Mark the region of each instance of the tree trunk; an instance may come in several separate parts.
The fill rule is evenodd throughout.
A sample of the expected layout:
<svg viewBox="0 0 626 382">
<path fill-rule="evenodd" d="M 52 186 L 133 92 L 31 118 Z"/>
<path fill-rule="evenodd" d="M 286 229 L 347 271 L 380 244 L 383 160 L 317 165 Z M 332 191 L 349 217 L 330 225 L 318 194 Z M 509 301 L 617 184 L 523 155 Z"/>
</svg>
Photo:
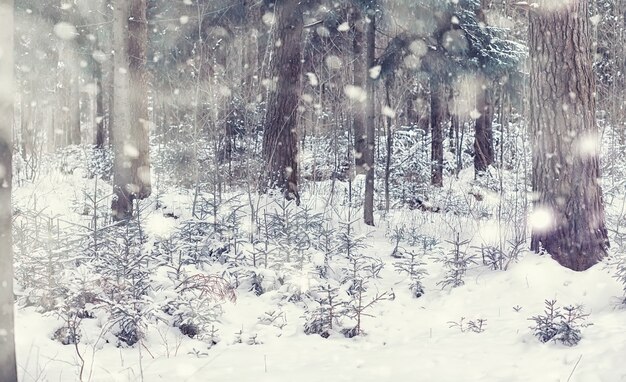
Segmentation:
<svg viewBox="0 0 626 382">
<path fill-rule="evenodd" d="M 78 56 L 75 50 L 78 48 L 73 44 L 67 48 L 68 56 L 68 61 L 71 69 L 70 70 L 69 95 L 69 117 L 68 115 L 69 130 L 68 134 L 69 138 L 69 143 L 73 145 L 80 145 L 81 141 L 80 101 L 80 72 L 78 64 Z"/>
<path fill-rule="evenodd" d="M 132 0 L 128 27 L 129 35 L 129 47 L 128 45 L 130 79 L 131 83 L 130 92 L 130 102 L 131 106 L 130 117 L 131 130 L 133 134 L 133 142 L 138 152 L 138 157 L 132 164 L 133 183 L 138 187 L 135 197 L 139 199 L 145 199 L 151 194 L 149 143 L 150 129 L 150 117 L 148 111 L 149 78 L 146 66 L 147 61 L 148 24 L 146 15 L 147 7 L 147 0 Z"/>
<path fill-rule="evenodd" d="M 96 100 L 95 111 L 96 121 L 95 147 L 98 149 L 104 149 L 106 136 L 104 118 L 104 98 L 103 77 L 103 73 L 101 64 L 95 77 L 96 85 Z"/>
<path fill-rule="evenodd" d="M 147 103 L 146 45 L 147 41 L 146 0 L 116 0 L 114 12 L 113 42 L 115 50 L 114 63 L 113 115 L 112 136 L 115 156 L 114 165 L 114 199 L 112 205 L 114 220 L 122 220 L 131 218 L 134 200 L 147 198 L 151 193 L 149 154 L 149 128 Z"/>
<path fill-rule="evenodd" d="M 368 72 L 367 78 L 366 121 L 367 149 L 365 152 L 365 167 L 367 171 L 365 183 L 364 216 L 364 221 L 366 225 L 374 226 L 374 219 L 373 214 L 374 210 L 375 152 L 375 80 L 369 74 L 369 70 L 375 66 L 375 46 L 376 38 L 375 34 L 376 30 L 375 5 L 370 5 L 368 12 L 369 22 L 366 23 L 366 41 L 367 45 L 366 60 Z"/>
<path fill-rule="evenodd" d="M 13 256 L 12 245 L 12 215 L 11 196 L 12 174 L 12 137 L 14 98 L 13 59 L 13 33 L 14 28 L 13 15 L 13 0 L 0 0 L 0 54 L 0 83 L 2 87 L 0 91 L 0 330 L 0 381 L 7 382 L 17 382 L 14 328 Z"/>
<path fill-rule="evenodd" d="M 265 120 L 263 143 L 263 155 L 266 166 L 265 174 L 261 187 L 261 191 L 277 188 L 284 192 L 286 198 L 290 200 L 294 198 L 299 205 L 299 195 L 297 187 L 298 172 L 297 155 L 297 114 L 300 86 L 301 64 L 301 38 L 303 27 L 302 7 L 299 0 L 284 0 L 275 4 L 275 11 L 277 19 L 277 41 L 281 42 L 274 47 L 273 71 L 277 77 L 276 87 L 270 99 Z"/>
<path fill-rule="evenodd" d="M 446 119 L 446 102 L 447 96 L 443 82 L 437 76 L 433 76 L 430 81 L 431 93 L 430 99 L 431 127 L 432 134 L 431 139 L 431 185 L 438 187 L 443 187 L 443 156 L 444 152 L 443 141 L 444 124 Z"/>
<path fill-rule="evenodd" d="M 114 4 L 113 35 L 114 57 L 113 84 L 113 107 L 114 113 L 112 126 L 114 155 L 114 181 L 113 185 L 114 197 L 112 204 L 113 220 L 121 220 L 131 218 L 134 196 L 140 188 L 133 184 L 134 177 L 132 173 L 133 163 L 138 158 L 139 153 L 134 144 L 131 128 L 130 83 L 128 51 L 128 38 L 129 0 L 116 0 Z"/>
<path fill-rule="evenodd" d="M 386 117 L 386 154 L 384 182 L 385 204 L 385 210 L 388 212 L 390 208 L 390 185 L 391 167 L 393 151 L 393 144 L 392 117 L 388 115 Z M 393 83 L 393 77 L 390 76 L 385 82 L 385 97 L 387 106 L 391 108 L 391 99 L 390 94 Z"/>
<path fill-rule="evenodd" d="M 354 4 L 351 9 L 351 14 L 354 25 L 353 48 L 353 56 L 354 62 L 353 66 L 354 74 L 354 86 L 365 93 L 368 73 L 366 65 L 366 58 L 364 54 L 364 47 L 365 43 L 364 36 L 364 29 L 365 21 L 363 18 L 358 4 Z M 353 109 L 353 127 L 354 149 L 354 159 L 355 169 L 357 174 L 363 174 L 367 172 L 366 165 L 365 154 L 367 150 L 367 135 L 365 129 L 365 123 L 366 113 L 364 100 L 358 99 L 352 99 Z"/>
<path fill-rule="evenodd" d="M 533 226 L 531 248 L 536 251 L 544 249 L 563 266 L 578 271 L 586 270 L 601 260 L 606 254 L 608 243 L 602 200 L 602 192 L 598 181 L 600 177 L 599 162 L 599 138 L 595 118 L 595 84 L 591 54 L 591 40 L 587 0 L 573 0 L 555 7 L 548 0 L 543 0 L 531 14 L 529 31 L 531 67 L 530 72 L 530 124 L 533 147 L 533 190 L 536 194 L 534 205 L 536 219 L 543 218 Z"/>
<path fill-rule="evenodd" d="M 476 96 L 476 108 L 480 115 L 475 122 L 474 157 L 474 165 L 476 177 L 482 172 L 486 171 L 488 167 L 494 163 L 493 132 L 493 110 L 491 90 L 489 86 L 485 84 L 486 87 L 479 90 Z"/>
</svg>

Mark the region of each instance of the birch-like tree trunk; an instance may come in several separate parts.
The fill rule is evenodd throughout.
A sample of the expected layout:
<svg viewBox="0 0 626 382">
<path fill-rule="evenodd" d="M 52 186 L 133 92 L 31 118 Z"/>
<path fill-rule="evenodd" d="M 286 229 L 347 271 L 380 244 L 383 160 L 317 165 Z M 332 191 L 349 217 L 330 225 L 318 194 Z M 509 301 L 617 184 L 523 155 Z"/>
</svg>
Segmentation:
<svg viewBox="0 0 626 382">
<path fill-rule="evenodd" d="M 592 69 L 592 42 L 588 12 L 588 2 L 583 0 L 556 3 L 548 0 L 541 0 L 537 9 L 531 10 L 529 33 L 529 46 L 531 63 L 530 76 L 530 124 L 533 149 L 533 170 L 532 185 L 536 196 L 531 248 L 536 251 L 544 249 L 563 266 L 578 271 L 586 270 L 601 260 L 606 254 L 608 243 L 600 184 L 599 155 L 599 137 L 595 119 L 595 81 Z"/>
<path fill-rule="evenodd" d="M 145 0 L 116 0 L 114 4 L 113 40 L 114 51 L 113 94 L 112 136 L 114 152 L 114 198 L 112 206 L 114 220 L 123 220 L 131 217 L 133 209 L 133 200 L 146 198 L 150 193 L 150 176 L 148 152 L 148 127 L 145 63 L 147 28 L 145 16 Z"/>
</svg>

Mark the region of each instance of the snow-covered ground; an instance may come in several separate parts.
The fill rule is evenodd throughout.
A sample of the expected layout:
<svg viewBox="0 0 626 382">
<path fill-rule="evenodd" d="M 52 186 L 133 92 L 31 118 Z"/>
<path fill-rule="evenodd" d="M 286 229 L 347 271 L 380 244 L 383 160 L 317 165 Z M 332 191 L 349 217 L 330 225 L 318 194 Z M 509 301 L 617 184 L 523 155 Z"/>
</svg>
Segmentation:
<svg viewBox="0 0 626 382">
<path fill-rule="evenodd" d="M 255 345 L 221 343 L 207 350 L 205 344 L 185 338 L 174 328 L 163 328 L 163 337 L 153 334 L 144 342 L 145 348 L 119 349 L 110 344 L 97 343 L 92 351 L 99 331 L 93 330 L 80 346 L 93 372 L 93 381 L 133 381 L 142 379 L 148 381 L 422 381 L 626 381 L 623 359 L 626 349 L 624 330 L 626 311 L 616 309 L 615 297 L 621 293 L 619 286 L 601 266 L 584 273 L 575 273 L 560 267 L 548 258 L 528 254 L 507 272 L 482 271 L 470 274 L 466 286 L 449 291 L 441 291 L 431 284 L 425 296 L 416 300 L 395 284 L 397 278 L 381 287 L 394 288 L 396 300 L 382 302 L 375 307 L 374 317 L 366 318 L 364 325 L 367 335 L 355 338 L 307 336 L 302 331 L 297 309 L 286 306 L 288 324 L 278 338 L 273 327 L 257 324 L 257 317 L 272 306 L 272 291 L 259 297 L 242 294 L 235 304 L 227 306 L 224 320 L 233 334 L 243 328 L 243 333 L 256 333 L 263 344 Z M 74 346 L 63 346 L 49 338 L 59 323 L 27 309 L 18 311 L 17 320 L 18 359 L 24 381 L 75 381 L 79 368 Z M 555 298 L 564 303 L 583 303 L 591 314 L 589 320 L 594 324 L 584 329 L 582 342 L 574 347 L 539 342 L 530 334 L 528 317 L 541 313 L 545 298 Z M 449 327 L 448 321 L 459 321 L 462 317 L 469 319 L 482 318 L 488 320 L 484 333 L 465 332 Z M 205 354 L 199 356 L 189 355 L 195 349 Z M 380 251 L 389 247 L 384 243 L 377 243 Z"/>
<path fill-rule="evenodd" d="M 626 354 L 625 313 L 619 306 L 622 289 L 608 265 L 600 264 L 585 272 L 577 273 L 561 267 L 548 257 L 526 252 L 505 271 L 491 270 L 482 265 L 471 266 L 461 287 L 443 289 L 437 283 L 443 278 L 444 268 L 432 260 L 450 248 L 451 221 L 456 220 L 462 233 L 472 240 L 472 246 L 494 238 L 490 236 L 500 228 L 495 221 L 484 220 L 479 223 L 449 214 L 417 211 L 397 211 L 379 219 L 376 229 L 357 224 L 358 232 L 367 234 L 365 254 L 378 257 L 386 264 L 378 279 L 372 281 L 370 291 L 388 292 L 395 298 L 380 301 L 370 309 L 362 324 L 365 335 L 349 338 L 335 332 L 328 338 L 304 334 L 302 305 L 282 301 L 278 290 L 270 290 L 258 297 L 242 288 L 237 291 L 237 302 L 225 302 L 219 325 L 221 342 L 209 348 L 207 343 L 184 336 L 177 328 L 155 322 L 142 341 L 132 347 L 116 347 L 103 332 L 107 324 L 98 318 L 82 320 L 82 338 L 78 345 L 63 345 L 51 338 L 62 323 L 53 315 L 42 315 L 33 307 L 17 309 L 16 330 L 19 368 L 22 381 L 80 381 L 81 365 L 83 381 L 461 381 L 555 381 L 603 382 L 626 381 L 624 358 Z M 406 223 L 412 219 L 421 219 L 423 231 L 441 238 L 442 248 L 422 258 L 429 275 L 424 277 L 425 296 L 412 298 L 406 277 L 394 271 L 393 246 L 385 236 L 394 225 Z M 551 342 L 541 343 L 532 334 L 530 317 L 543 313 L 545 299 L 556 299 L 561 306 L 582 304 L 592 325 L 582 329 L 582 341 L 576 346 L 570 347 Z M 70 215 L 72 207 L 58 201 L 80 198 L 79 190 L 92 183 L 77 176 L 57 176 L 46 177 L 36 185 L 19 188 L 16 193 L 17 205 L 32 205 L 33 195 L 37 195 L 38 208 L 48 207 L 48 213 Z M 144 216 L 148 235 L 166 235 L 176 225 L 163 216 L 163 210 L 147 208 Z M 170 212 L 187 210 L 185 199 L 171 195 L 160 195 Z M 484 331 L 479 333 L 454 326 L 462 320 L 465 329 L 469 320 L 486 319 Z M 272 311 L 279 312 L 284 326 L 265 323 L 259 318 Z M 316 281 L 303 274 L 299 287 L 305 292 Z"/>
</svg>

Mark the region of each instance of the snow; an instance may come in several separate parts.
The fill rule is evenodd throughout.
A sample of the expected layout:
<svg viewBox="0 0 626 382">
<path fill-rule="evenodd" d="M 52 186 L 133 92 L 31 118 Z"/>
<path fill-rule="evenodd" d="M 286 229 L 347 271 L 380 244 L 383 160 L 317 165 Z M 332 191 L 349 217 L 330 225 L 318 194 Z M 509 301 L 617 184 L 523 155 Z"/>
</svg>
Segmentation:
<svg viewBox="0 0 626 382">
<path fill-rule="evenodd" d="M 461 237 L 472 239 L 472 245 L 496 243 L 508 230 L 496 220 L 477 221 L 444 213 L 398 210 L 383 216 L 377 215 L 378 227 L 374 228 L 356 222 L 357 233 L 366 237 L 365 255 L 380 257 L 385 264 L 380 278 L 373 281 L 372 290 L 393 292 L 394 299 L 378 302 L 363 320 L 365 335 L 349 339 L 335 333 L 328 339 L 302 333 L 302 306 L 281 301 L 281 291 L 269 288 L 261 297 L 239 288 L 236 302 L 224 302 L 224 312 L 218 324 L 221 342 L 209 348 L 207 343 L 181 335 L 180 330 L 158 323 L 153 324 L 140 346 L 117 348 L 111 335 L 106 334 L 107 320 L 103 317 L 82 320 L 82 337 L 78 347 L 62 345 L 50 337 L 63 324 L 55 315 L 43 315 L 30 306 L 16 311 L 16 333 L 19 365 L 22 381 L 51 380 L 72 381 L 78 379 L 80 361 L 76 349 L 86 361 L 83 374 L 93 381 L 225 381 L 353 381 L 410 380 L 447 381 L 580 381 L 626 381 L 626 371 L 621 367 L 626 349 L 623 333 L 626 311 L 617 309 L 616 298 L 622 294 L 621 287 L 603 263 L 580 274 L 561 267 L 548 257 L 526 252 L 505 271 L 494 271 L 482 266 L 470 267 L 463 287 L 442 289 L 436 285 L 445 270 L 433 259 L 441 255 L 438 249 L 424 256 L 428 273 L 424 281 L 426 294 L 418 299 L 411 297 L 406 277 L 393 270 L 392 246 L 385 236 L 388 228 L 422 221 L 421 232 L 451 241 L 457 223 Z M 541 313 L 545 299 L 557 299 L 560 304 L 583 304 L 593 325 L 583 329 L 583 340 L 572 348 L 553 343 L 542 344 L 532 336 L 528 318 Z M 25 205 L 36 191 L 39 208 L 45 207 L 71 216 L 71 206 L 58 201 L 71 199 L 71 188 L 93 187 L 93 182 L 77 174 L 67 175 L 51 172 L 36 185 L 18 188 L 16 196 L 19 205 Z M 168 237 L 182 221 L 189 218 L 189 208 L 193 195 L 170 192 L 159 196 L 166 210 L 144 208 L 143 216 L 146 235 L 156 238 Z M 462 320 L 486 319 L 486 329 L 483 333 L 462 332 L 450 324 Z M 295 284 L 302 291 L 309 291 L 315 281 L 306 270 L 296 274 Z M 323 195 L 302 194 L 314 210 L 322 207 Z M 466 187 L 470 171 L 465 171 L 453 188 Z M 279 318 L 275 326 L 260 319 L 273 311 Z M 530 224 L 550 216 L 546 211 L 536 210 Z M 166 211 L 180 217 L 176 219 L 165 216 Z M 451 245 L 444 243 L 440 250 L 449 250 Z M 312 263 L 324 263 L 319 255 Z M 244 343 L 235 343 L 239 335 Z"/>
<path fill-rule="evenodd" d="M 344 94 L 351 100 L 359 102 L 365 102 L 367 98 L 367 95 L 366 90 L 358 86 L 350 85 L 346 85 L 344 88 Z"/>
<path fill-rule="evenodd" d="M 315 73 L 309 72 L 307 72 L 306 75 L 308 79 L 309 83 L 312 87 L 316 87 L 320 84 L 319 83 L 317 76 L 316 77 Z"/>
<path fill-rule="evenodd" d="M 150 214 L 146 219 L 146 233 L 155 237 L 159 239 L 166 239 L 173 234 L 176 227 L 175 221 L 164 216 L 159 214 Z"/>
<path fill-rule="evenodd" d="M 340 57 L 339 57 L 335 55 L 328 55 L 324 60 L 327 67 L 332 70 L 336 70 L 340 69 L 343 65 L 343 62 Z"/>
<path fill-rule="evenodd" d="M 369 70 L 369 77 L 372 79 L 377 79 L 380 75 L 382 67 L 379 65 L 378 65 L 371 67 Z"/>
<path fill-rule="evenodd" d="M 155 124 L 139 119 L 147 131 L 152 127 L 151 166 L 138 167 L 136 179 L 153 184 L 151 197 L 137 203 L 140 238 L 130 241 L 107 215 L 113 196 L 110 176 L 96 177 L 87 166 L 102 166 L 88 145 L 67 147 L 54 154 L 44 153 L 48 130 L 35 138 L 42 154 L 29 163 L 17 152 L 13 200 L 16 223 L 34 217 L 43 246 L 23 250 L 34 238 L 16 233 L 16 346 L 21 381 L 377 381 L 518 381 L 609 382 L 626 381 L 623 357 L 626 353 L 624 291 L 615 268 L 626 268 L 621 242 L 612 237 L 609 258 L 585 272 L 574 272 L 560 266 L 548 256 L 528 252 L 530 231 L 550 231 L 560 214 L 546 206 L 532 206 L 536 198 L 529 194 L 531 163 L 527 121 L 514 110 L 520 101 L 514 98 L 507 125 L 494 124 L 494 144 L 499 162 L 477 180 L 471 165 L 474 156 L 472 120 L 483 116 L 476 108 L 476 97 L 499 78 L 481 78 L 476 72 L 446 68 L 451 87 L 450 111 L 461 124 L 454 139 L 445 134 L 444 188 L 429 187 L 431 167 L 427 129 L 428 77 L 421 68 L 426 55 L 476 64 L 465 52 L 475 43 L 461 13 L 451 17 L 439 41 L 432 36 L 441 15 L 419 19 L 410 3 L 397 5 L 393 21 L 383 12 L 377 24 L 376 62 L 385 62 L 387 46 L 400 32 L 415 39 L 402 48 L 402 64 L 387 102 L 377 89 L 379 115 L 393 120 L 388 130 L 393 134 L 390 210 L 383 211 L 384 134 L 376 141 L 375 228 L 361 222 L 366 174 L 356 174 L 352 160 L 364 157 L 362 152 L 352 152 L 351 112 L 343 109 L 368 100 L 367 89 L 350 84 L 354 81 L 352 15 L 324 5 L 305 10 L 315 29 L 305 28 L 301 55 L 306 84 L 295 116 L 306 128 L 298 139 L 298 168 L 284 167 L 287 176 L 298 170 L 301 206 L 286 203 L 280 193 L 259 196 L 255 189 L 261 170 L 259 131 L 263 113 L 277 84 L 272 48 L 284 46 L 276 35 L 276 6 L 262 7 L 262 30 L 248 30 L 246 25 L 209 27 L 198 41 L 186 34 L 200 18 L 226 12 L 223 23 L 239 17 L 237 9 L 183 0 L 183 12 L 165 12 L 149 24 L 155 41 L 153 61 L 166 69 L 151 82 L 149 105 Z M 322 335 L 304 333 L 324 287 L 337 287 L 338 295 L 354 304 L 357 282 L 346 280 L 347 249 L 333 241 L 327 253 L 316 247 L 326 239 L 321 229 L 304 230 L 295 238 L 268 227 L 267 220 L 293 219 L 304 212 L 339 237 L 348 224 L 364 246 L 355 257 L 384 267 L 367 281 L 366 306 L 358 335 L 348 339 L 341 331 L 353 329 L 355 319 L 348 314 Z M 582 328 L 582 341 L 572 348 L 552 341 L 543 344 L 533 335 L 531 318 L 543 313 L 545 301 L 555 299 L 560 306 L 581 304 L 592 325 Z M 602 179 L 609 232 L 618 234 L 625 206 L 622 162 L 608 160 Z M 88 58 L 105 64 L 112 52 L 99 38 L 110 19 L 92 24 L 88 19 L 80 29 L 90 44 L 78 66 L 89 70 Z M 603 135 L 570 133 L 563 137 L 579 158 L 598 157 L 612 130 L 603 125 Z M 114 305 L 139 322 L 140 341 L 127 346 L 115 331 Z M 471 259 L 458 288 L 446 283 L 455 246 Z M 74 24 L 62 22 L 48 26 L 45 35 L 77 44 L 79 32 Z M 519 27 L 517 18 L 487 11 L 485 27 Z M 232 159 L 227 157 L 214 127 L 233 129 Z M 68 316 L 78 320 L 80 338 L 77 344 L 62 345 L 67 336 Z M 488 263 L 489 250 L 516 255 L 504 264 Z M 93 99 L 100 89 L 85 76 L 81 91 Z M 29 63 L 18 65 L 25 81 L 41 68 Z M 134 142 L 124 142 L 126 160 L 140 157 Z M 47 117 L 48 96 L 31 101 L 42 109 L 36 120 Z M 200 65 L 197 41 L 207 44 L 208 66 Z M 59 8 L 85 16 L 87 10 L 65 1 Z M 572 109 L 578 95 L 572 91 L 559 108 Z M 48 53 L 28 50 L 20 59 L 28 61 Z M 383 67 L 368 68 L 369 79 L 380 79 Z M 484 322 L 484 331 L 467 330 L 469 321 Z M 92 124 L 83 124 L 83 142 L 89 141 Z M 115 281 L 126 277 L 133 278 L 111 293 Z M 413 274 L 402 267 L 410 261 L 420 269 Z M 131 291 L 145 270 L 141 292 Z M 23 174 L 33 162 L 38 166 L 27 180 Z M 22 109 L 17 108 L 17 127 L 24 125 Z M 606 22 L 598 14 L 590 19 L 594 26 Z M 556 9 L 569 1 L 543 2 Z M 4 168 L 0 167 L 1 187 L 7 187 Z M 418 98 L 408 114 L 407 97 Z M 56 248 L 53 236 L 69 238 Z M 33 44 L 23 35 L 17 48 Z M 538 3 L 517 2 L 525 8 L 538 8 Z M 416 279 L 425 294 L 416 298 Z M 22 147 L 24 136 L 16 132 L 17 146 Z M 198 70 L 202 66 L 208 74 L 202 82 Z M 100 255 L 113 253 L 104 266 Z M 62 111 L 69 112 L 66 103 L 55 103 Z M 395 240 L 393 234 L 402 231 L 407 237 Z M 337 37 L 325 25 L 337 25 Z M 200 116 L 204 128 L 192 128 Z M 30 277 L 39 279 L 29 285 L 21 281 Z M 323 41 L 311 51 L 310 41 Z M 0 338 L 11 332 L 0 327 Z M 93 300 L 77 303 L 76 296 Z"/>
<path fill-rule="evenodd" d="M 529 223 L 533 229 L 540 231 L 545 232 L 549 231 L 554 225 L 554 214 L 549 208 L 545 207 L 538 207 L 533 211 L 529 217 Z"/>
<path fill-rule="evenodd" d="M 576 143 L 575 149 L 582 158 L 588 158 L 597 157 L 601 150 L 600 138 L 595 134 L 583 134 L 576 138 L 575 145 Z"/>
<path fill-rule="evenodd" d="M 131 159 L 135 159 L 139 157 L 139 152 L 136 146 L 133 144 L 129 142 L 125 142 L 123 149 L 124 156 L 125 156 Z"/>
<path fill-rule="evenodd" d="M 390 106 L 385 105 L 382 107 L 381 114 L 389 118 L 393 119 L 396 117 L 396 113 L 395 112 Z"/>
<path fill-rule="evenodd" d="M 219 344 L 206 351 L 207 355 L 200 358 L 189 354 L 195 348 L 206 349 L 196 341 L 181 338 L 171 331 L 171 344 L 160 338 L 147 338 L 143 353 L 137 349 L 119 349 L 99 341 L 95 355 L 90 349 L 96 341 L 96 329 L 82 347 L 94 370 L 93 381 L 134 381 L 142 374 L 145 381 L 176 380 L 205 381 L 209 374 L 212 381 L 316 381 L 321 380 L 350 381 L 413 380 L 416 374 L 427 380 L 446 381 L 476 381 L 495 380 L 518 381 L 566 381 L 579 357 L 584 355 L 571 381 L 618 381 L 626 379 L 626 372 L 621 367 L 621 356 L 626 350 L 623 332 L 624 311 L 615 311 L 611 296 L 619 293 L 619 288 L 600 267 L 583 274 L 567 271 L 547 258 L 529 254 L 508 272 L 475 272 L 466 287 L 449 292 L 432 289 L 421 299 L 415 300 L 396 287 L 396 300 L 383 302 L 376 308 L 375 317 L 366 319 L 367 335 L 356 339 L 333 337 L 327 340 L 317 336 L 305 336 L 294 324 L 298 321 L 297 312 L 288 312 L 288 324 L 278 338 L 270 327 L 254 322 L 271 303 L 272 293 L 260 298 L 241 296 L 236 305 L 227 306 L 225 318 L 232 333 L 240 331 L 258 334 L 263 345 Z M 48 338 L 56 325 L 52 317 L 43 318 L 31 309 L 17 311 L 18 363 L 33 375 L 42 369 L 49 380 L 72 380 L 77 370 L 73 347 L 59 345 Z M 584 338 L 579 346 L 571 348 L 549 343 L 541 344 L 529 334 L 527 317 L 540 313 L 545 298 L 556 298 L 565 303 L 582 303 L 591 310 L 593 325 L 584 330 Z M 448 321 L 457 321 L 462 317 L 487 319 L 486 331 L 482 333 L 464 333 L 448 327 Z M 174 351 L 180 340 L 177 356 L 166 355 Z M 512 306 L 522 306 L 518 313 Z M 24 380 L 34 380 L 24 373 Z"/>
<path fill-rule="evenodd" d="M 272 26 L 274 25 L 276 21 L 276 17 L 274 13 L 270 12 L 267 12 L 263 14 L 262 19 L 263 23 L 268 26 Z"/>
<path fill-rule="evenodd" d="M 74 25 L 70 24 L 66 22 L 60 22 L 55 25 L 53 29 L 56 36 L 63 40 L 71 40 L 77 37 L 78 33 Z"/>
<path fill-rule="evenodd" d="M 341 32 L 346 32 L 350 30 L 350 24 L 347 22 L 343 22 L 345 23 L 341 23 L 337 28 L 338 31 Z"/>
</svg>

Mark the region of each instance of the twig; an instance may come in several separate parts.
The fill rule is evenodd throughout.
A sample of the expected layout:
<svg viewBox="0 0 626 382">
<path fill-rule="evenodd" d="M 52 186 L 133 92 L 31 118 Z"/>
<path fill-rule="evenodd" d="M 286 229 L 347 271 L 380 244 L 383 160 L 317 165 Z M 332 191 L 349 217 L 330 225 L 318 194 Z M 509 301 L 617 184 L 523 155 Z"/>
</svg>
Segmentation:
<svg viewBox="0 0 626 382">
<path fill-rule="evenodd" d="M 581 354 L 573 368 L 566 382 L 569 382 L 575 371 L 578 365 L 581 360 L 583 355 Z"/>
</svg>

